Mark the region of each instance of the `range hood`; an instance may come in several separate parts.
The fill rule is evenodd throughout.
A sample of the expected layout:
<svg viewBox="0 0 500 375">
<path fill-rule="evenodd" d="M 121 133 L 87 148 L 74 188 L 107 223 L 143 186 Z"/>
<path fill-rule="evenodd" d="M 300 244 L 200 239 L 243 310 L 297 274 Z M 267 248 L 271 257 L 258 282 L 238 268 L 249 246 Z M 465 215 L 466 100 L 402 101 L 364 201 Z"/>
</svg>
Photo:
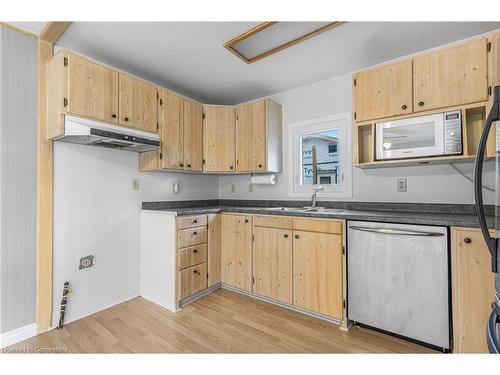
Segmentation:
<svg viewBox="0 0 500 375">
<path fill-rule="evenodd" d="M 130 151 L 139 152 L 144 152 L 154 150 L 159 148 L 159 135 L 143 131 L 132 129 L 72 116 L 66 115 L 64 121 L 64 134 L 54 140 L 72 143 Z"/>
</svg>

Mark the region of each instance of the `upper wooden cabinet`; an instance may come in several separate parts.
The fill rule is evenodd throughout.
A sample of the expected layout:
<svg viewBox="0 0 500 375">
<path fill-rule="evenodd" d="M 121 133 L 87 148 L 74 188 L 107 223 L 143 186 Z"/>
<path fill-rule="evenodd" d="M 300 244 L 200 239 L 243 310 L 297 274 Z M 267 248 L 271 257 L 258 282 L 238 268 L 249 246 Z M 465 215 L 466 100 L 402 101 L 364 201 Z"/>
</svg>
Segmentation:
<svg viewBox="0 0 500 375">
<path fill-rule="evenodd" d="M 368 121 L 426 111 L 488 101 L 488 65 L 487 38 L 481 38 L 476 40 L 434 52 L 421 55 L 414 58 L 384 66 L 356 73 L 354 79 L 355 121 L 359 122 Z"/>
<path fill-rule="evenodd" d="M 143 81 L 126 75 L 74 53 L 62 49 L 48 62 L 48 138 L 52 139 L 64 135 L 63 115 L 69 114 L 155 133 L 157 132 L 157 91 L 156 87 Z"/>
<path fill-rule="evenodd" d="M 268 99 L 236 107 L 236 170 L 239 172 L 281 172 L 281 150 L 282 109 L 280 105 Z"/>
<path fill-rule="evenodd" d="M 68 79 L 67 77 L 68 88 L 67 103 L 67 112 L 73 114 L 114 123 L 118 122 L 119 105 L 118 100 L 119 85 L 118 72 L 85 59 L 80 56 L 68 53 L 66 58 Z"/>
<path fill-rule="evenodd" d="M 488 100 L 487 63 L 487 41 L 485 37 L 475 41 L 454 47 L 420 56 L 413 59 L 414 89 L 414 111 L 422 111 L 484 101 Z"/>
<path fill-rule="evenodd" d="M 236 172 L 235 138 L 236 112 L 235 107 L 225 106 L 204 105 L 203 128 L 203 149 L 204 171 L 209 172 Z"/>
<path fill-rule="evenodd" d="M 494 281 L 494 275 L 491 271 L 491 259 L 480 229 L 462 228 L 452 228 L 451 235 L 452 284 L 454 353 L 488 353 L 485 334 L 488 319 L 495 294 Z"/>
<path fill-rule="evenodd" d="M 394 116 L 412 112 L 412 61 L 408 60 L 378 68 L 360 72 L 354 75 L 355 104 L 356 102 L 355 119 L 358 121 Z"/>
<path fill-rule="evenodd" d="M 202 171 L 203 167 L 202 161 L 203 157 L 202 155 L 203 145 L 203 126 L 202 121 L 203 109 L 202 105 L 193 101 L 184 98 L 183 102 L 184 114 L 183 118 L 184 122 L 184 145 L 183 149 L 184 157 L 184 169 L 194 171 Z"/>
<path fill-rule="evenodd" d="M 119 122 L 121 125 L 151 132 L 157 132 L 158 128 L 157 115 L 157 91 L 156 87 L 145 82 L 123 74 L 119 74 L 119 113 L 120 111 Z"/>
<path fill-rule="evenodd" d="M 160 139 L 161 143 L 160 164 L 162 169 L 179 170 L 202 171 L 202 150 L 203 144 L 202 105 L 193 101 L 184 98 L 168 90 L 161 90 L 160 97 L 159 121 L 160 125 Z"/>
<path fill-rule="evenodd" d="M 243 290 L 252 291 L 252 216 L 248 215 L 242 215 L 222 214 L 222 218 L 221 259 L 221 274 L 222 282 Z"/>
</svg>

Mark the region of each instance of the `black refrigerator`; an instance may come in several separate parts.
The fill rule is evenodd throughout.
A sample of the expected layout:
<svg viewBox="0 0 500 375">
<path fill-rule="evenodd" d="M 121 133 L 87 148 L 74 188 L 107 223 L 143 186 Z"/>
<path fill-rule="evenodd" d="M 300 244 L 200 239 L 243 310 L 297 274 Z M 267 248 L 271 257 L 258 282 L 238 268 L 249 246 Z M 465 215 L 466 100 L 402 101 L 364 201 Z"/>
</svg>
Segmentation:
<svg viewBox="0 0 500 375">
<path fill-rule="evenodd" d="M 485 124 L 478 146 L 474 170 L 474 184 L 475 202 L 478 219 L 484 237 L 491 257 L 491 269 L 495 274 L 495 283 L 496 295 L 492 296 L 491 311 L 486 328 L 486 339 L 490 353 L 500 354 L 500 255 L 500 238 L 497 238 L 500 233 L 500 86 L 496 86 L 493 91 L 493 104 Z M 482 176 L 485 150 L 490 131 L 495 124 L 494 133 L 496 138 L 495 183 L 495 228 L 497 232 L 497 236 L 493 237 L 490 236 L 484 210 L 482 191 Z"/>
</svg>

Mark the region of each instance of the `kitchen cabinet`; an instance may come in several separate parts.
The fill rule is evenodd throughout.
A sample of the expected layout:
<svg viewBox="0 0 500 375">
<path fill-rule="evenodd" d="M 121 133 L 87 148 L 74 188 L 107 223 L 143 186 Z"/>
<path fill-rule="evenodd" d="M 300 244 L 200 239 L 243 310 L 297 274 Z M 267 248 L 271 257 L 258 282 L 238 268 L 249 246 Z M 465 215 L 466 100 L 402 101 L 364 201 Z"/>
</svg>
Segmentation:
<svg viewBox="0 0 500 375">
<path fill-rule="evenodd" d="M 208 287 L 210 287 L 221 282 L 221 218 L 221 214 L 209 214 L 208 217 L 208 281 Z"/>
<path fill-rule="evenodd" d="M 183 98 L 168 90 L 162 90 L 160 96 L 160 111 L 159 120 L 161 129 L 160 134 L 161 147 L 160 158 L 161 168 L 172 170 L 202 171 L 202 149 L 203 145 L 202 137 L 203 133 L 202 116 L 202 105 L 188 99 Z"/>
<path fill-rule="evenodd" d="M 222 221 L 221 226 L 222 230 L 221 243 L 221 278 L 223 283 L 241 289 L 248 291 L 252 291 L 252 215 L 244 215 L 222 214 Z"/>
<path fill-rule="evenodd" d="M 494 275 L 491 271 L 491 259 L 485 242 L 479 229 L 463 228 L 452 228 L 451 233 L 452 289 L 453 329 L 454 353 L 488 353 L 486 341 L 486 326 L 495 294 L 494 281 Z"/>
<path fill-rule="evenodd" d="M 256 102 L 239 106 L 236 109 L 236 168 L 237 172 L 281 172 L 281 158 L 282 150 L 281 146 L 282 110 L 280 105 L 268 99 Z"/>
<path fill-rule="evenodd" d="M 292 275 L 292 231 L 288 229 L 261 227 L 254 227 L 254 234 L 253 259 L 253 273 L 254 279 L 253 292 L 257 294 L 278 300 L 290 304 L 293 302 Z"/>
<path fill-rule="evenodd" d="M 157 90 L 155 86 L 117 71 L 79 55 L 64 49 L 56 54 L 49 62 L 47 67 L 48 81 L 47 91 L 48 139 L 58 138 L 64 134 L 64 126 L 63 116 L 69 114 L 154 133 L 158 132 L 157 125 Z"/>
<path fill-rule="evenodd" d="M 356 121 L 361 121 L 412 113 L 412 60 L 405 61 L 396 63 L 389 65 L 356 73 L 354 77 L 355 107 L 355 117 Z"/>
<path fill-rule="evenodd" d="M 67 107 L 68 114 L 69 113 L 113 123 L 118 123 L 118 95 L 119 87 L 118 72 L 88 60 L 78 55 L 69 53 L 67 54 L 68 84 Z"/>
<path fill-rule="evenodd" d="M 186 298 L 201 291 L 207 287 L 207 282 L 206 275 L 207 271 L 206 262 L 198 265 L 178 271 L 178 297 L 180 301 Z"/>
<path fill-rule="evenodd" d="M 150 132 L 158 132 L 157 109 L 157 91 L 156 87 L 143 81 L 124 74 L 119 73 L 119 123 L 120 125 Z"/>
<path fill-rule="evenodd" d="M 204 169 L 205 172 L 236 172 L 236 150 L 235 145 L 236 115 L 236 111 L 234 107 L 226 106 L 205 105 L 203 119 L 203 139 L 204 145 L 203 149 Z"/>
<path fill-rule="evenodd" d="M 160 124 L 160 137 L 161 145 L 160 160 L 161 168 L 176 170 L 184 170 L 184 156 L 183 152 L 184 142 L 184 109 L 183 98 L 167 90 L 162 90 L 160 95 L 161 101 L 159 118 Z"/>
<path fill-rule="evenodd" d="M 203 148 L 203 125 L 202 121 L 203 109 L 202 105 L 193 101 L 185 98 L 183 101 L 184 114 L 183 118 L 184 122 L 184 143 L 183 147 L 184 161 L 184 170 L 197 171 L 201 172 L 203 168 L 202 160 L 203 158 L 202 152 Z"/>
<path fill-rule="evenodd" d="M 487 63 L 487 41 L 485 37 L 477 40 L 413 58 L 414 92 L 414 111 L 416 112 L 484 101 L 488 100 Z"/>
<path fill-rule="evenodd" d="M 343 316 L 343 276 L 342 235 L 329 233 L 323 233 L 293 230 L 293 301 L 294 305 L 342 320 Z"/>
</svg>

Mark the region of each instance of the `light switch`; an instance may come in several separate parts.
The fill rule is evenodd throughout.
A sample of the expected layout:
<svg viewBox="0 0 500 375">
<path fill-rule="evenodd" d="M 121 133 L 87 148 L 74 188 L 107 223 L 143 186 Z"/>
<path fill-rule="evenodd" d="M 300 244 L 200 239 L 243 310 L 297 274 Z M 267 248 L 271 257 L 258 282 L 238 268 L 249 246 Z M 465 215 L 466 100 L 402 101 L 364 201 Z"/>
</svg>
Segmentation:
<svg viewBox="0 0 500 375">
<path fill-rule="evenodd" d="M 179 182 L 175 182 L 173 183 L 172 184 L 172 191 L 175 195 L 176 194 L 178 193 L 180 189 L 180 185 Z"/>
</svg>

